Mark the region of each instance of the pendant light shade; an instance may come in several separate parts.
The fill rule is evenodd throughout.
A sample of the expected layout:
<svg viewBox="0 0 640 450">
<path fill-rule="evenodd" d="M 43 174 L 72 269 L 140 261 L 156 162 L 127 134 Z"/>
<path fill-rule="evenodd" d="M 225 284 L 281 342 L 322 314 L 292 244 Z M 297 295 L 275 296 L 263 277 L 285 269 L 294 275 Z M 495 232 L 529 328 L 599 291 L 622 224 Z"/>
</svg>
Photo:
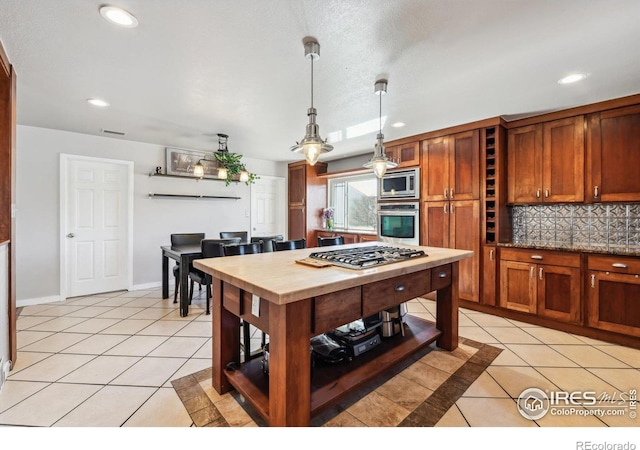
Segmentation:
<svg viewBox="0 0 640 450">
<path fill-rule="evenodd" d="M 397 163 L 391 161 L 386 157 L 385 148 L 383 143 L 384 139 L 384 135 L 382 133 L 382 96 L 386 93 L 387 87 L 387 80 L 378 80 L 375 84 L 374 89 L 375 93 L 380 96 L 380 112 L 379 116 L 380 124 L 380 130 L 377 136 L 377 142 L 374 148 L 374 153 L 370 161 L 364 164 L 364 168 L 372 168 L 375 174 L 378 178 L 382 178 L 388 169 L 397 167 Z"/>
<path fill-rule="evenodd" d="M 304 154 L 308 164 L 313 165 L 317 162 L 321 154 L 329 152 L 333 150 L 333 146 L 329 144 L 319 136 L 319 127 L 316 122 L 317 111 L 313 106 L 313 61 L 319 59 L 320 46 L 318 42 L 314 40 L 307 39 L 304 45 L 305 51 L 305 57 L 311 61 L 311 106 L 307 112 L 309 118 L 309 122 L 306 127 L 306 133 L 303 139 L 294 146 L 290 147 L 292 152 Z"/>
</svg>

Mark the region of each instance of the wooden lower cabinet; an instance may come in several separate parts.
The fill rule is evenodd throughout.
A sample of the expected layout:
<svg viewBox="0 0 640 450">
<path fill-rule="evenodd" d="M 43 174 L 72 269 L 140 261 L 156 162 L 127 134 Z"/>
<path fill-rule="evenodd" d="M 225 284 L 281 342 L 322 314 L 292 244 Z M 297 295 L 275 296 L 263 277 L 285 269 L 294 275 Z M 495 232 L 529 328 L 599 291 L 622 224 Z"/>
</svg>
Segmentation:
<svg viewBox="0 0 640 450">
<path fill-rule="evenodd" d="M 497 259 L 497 248 L 492 246 L 485 246 L 482 251 L 481 282 L 481 303 L 492 306 L 496 305 Z"/>
<path fill-rule="evenodd" d="M 479 212 L 479 200 L 463 200 L 447 202 L 433 201 L 422 202 L 421 209 L 421 245 L 428 246 L 460 249 L 473 251 L 475 256 L 459 261 L 459 298 L 469 301 L 479 302 L 480 292 L 479 270 L 480 258 L 480 235 Z"/>
<path fill-rule="evenodd" d="M 500 292 L 499 305 L 504 308 L 537 315 L 543 317 L 577 324 L 581 322 L 581 284 L 580 255 L 576 254 L 545 251 L 538 251 L 510 249 L 502 249 L 500 259 Z"/>
<path fill-rule="evenodd" d="M 362 234 L 350 233 L 346 233 L 338 231 L 325 231 L 317 230 L 312 241 L 313 242 L 307 242 L 308 247 L 317 247 L 317 237 L 329 237 L 344 236 L 344 244 L 352 244 L 362 242 L 377 241 L 377 235 Z"/>
<path fill-rule="evenodd" d="M 586 284 L 587 296 L 587 325 L 595 328 L 628 335 L 640 337 L 640 259 L 605 256 L 590 256 L 587 263 L 588 268 Z"/>
</svg>

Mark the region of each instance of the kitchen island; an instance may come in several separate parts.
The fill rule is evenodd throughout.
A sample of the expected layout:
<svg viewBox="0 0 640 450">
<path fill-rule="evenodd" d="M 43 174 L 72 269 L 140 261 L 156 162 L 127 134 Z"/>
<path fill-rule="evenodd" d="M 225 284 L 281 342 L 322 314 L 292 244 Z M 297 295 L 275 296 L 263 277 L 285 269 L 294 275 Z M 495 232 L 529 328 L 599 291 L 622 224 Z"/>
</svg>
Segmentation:
<svg viewBox="0 0 640 450">
<path fill-rule="evenodd" d="M 212 335 L 212 385 L 221 394 L 234 388 L 246 398 L 271 426 L 308 426 L 312 416 L 334 404 L 347 394 L 433 342 L 444 350 L 455 350 L 458 340 L 458 261 L 473 256 L 471 251 L 429 247 L 411 247 L 424 250 L 427 256 L 359 270 L 331 266 L 319 268 L 296 263 L 318 249 L 309 249 L 195 260 L 193 266 L 213 276 Z M 437 314 L 435 323 L 407 315 L 404 335 L 383 338 L 382 344 L 347 363 L 331 367 L 311 367 L 310 338 L 352 321 L 392 307 L 433 291 L 437 292 Z M 269 374 L 265 375 L 258 360 L 240 363 L 240 319 L 249 322 L 269 335 Z M 371 242 L 330 247 L 334 249 L 368 246 Z"/>
</svg>

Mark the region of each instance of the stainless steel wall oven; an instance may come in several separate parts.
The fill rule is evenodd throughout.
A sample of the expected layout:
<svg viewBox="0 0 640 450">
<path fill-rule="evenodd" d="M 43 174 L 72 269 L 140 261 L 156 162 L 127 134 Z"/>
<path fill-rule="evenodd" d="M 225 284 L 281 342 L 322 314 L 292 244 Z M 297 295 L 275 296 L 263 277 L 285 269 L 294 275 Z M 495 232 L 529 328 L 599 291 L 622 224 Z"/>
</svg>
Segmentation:
<svg viewBox="0 0 640 450">
<path fill-rule="evenodd" d="M 395 244 L 419 245 L 419 202 L 400 202 L 396 203 L 378 203 L 377 208 L 377 216 L 378 220 L 377 227 L 378 228 L 378 240 Z"/>
</svg>

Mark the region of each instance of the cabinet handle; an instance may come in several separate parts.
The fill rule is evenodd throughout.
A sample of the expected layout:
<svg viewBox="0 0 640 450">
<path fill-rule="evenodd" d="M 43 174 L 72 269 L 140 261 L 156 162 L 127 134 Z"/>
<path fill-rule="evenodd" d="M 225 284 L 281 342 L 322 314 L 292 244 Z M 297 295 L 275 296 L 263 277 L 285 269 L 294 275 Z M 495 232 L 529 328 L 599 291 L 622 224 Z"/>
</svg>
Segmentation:
<svg viewBox="0 0 640 450">
<path fill-rule="evenodd" d="M 451 214 L 453 214 L 455 210 L 455 208 L 453 204 L 450 205 L 450 210 Z"/>
<path fill-rule="evenodd" d="M 532 266 L 530 268 L 530 278 L 533 279 L 534 277 L 534 272 L 535 268 L 536 267 Z"/>
<path fill-rule="evenodd" d="M 613 262 L 612 267 L 617 268 L 621 268 L 625 269 L 628 268 L 628 265 L 623 263 L 614 263 Z"/>
<path fill-rule="evenodd" d="M 591 287 L 594 288 L 595 288 L 595 274 L 592 274 L 591 277 Z"/>
<path fill-rule="evenodd" d="M 453 199 L 454 197 L 454 190 L 452 187 L 450 190 L 450 198 Z"/>
<path fill-rule="evenodd" d="M 443 207 L 444 213 L 444 214 L 448 214 L 448 203 L 445 203 Z"/>
<path fill-rule="evenodd" d="M 545 198 L 548 198 L 549 196 L 549 189 L 547 189 L 549 188 L 545 189 Z"/>
<path fill-rule="evenodd" d="M 439 278 L 445 278 L 447 277 L 447 273 L 443 271 L 441 271 L 438 275 Z"/>
<path fill-rule="evenodd" d="M 540 198 L 541 194 L 541 189 L 537 189 L 536 192 L 536 198 Z"/>
<path fill-rule="evenodd" d="M 538 260 L 542 260 L 543 258 L 543 256 L 539 255 L 533 255 L 532 254 L 531 259 Z"/>
<path fill-rule="evenodd" d="M 405 290 L 405 286 L 400 284 L 401 285 L 396 285 L 394 289 L 395 289 L 396 292 L 401 292 Z"/>
<path fill-rule="evenodd" d="M 491 251 L 490 249 L 489 260 L 492 261 L 493 261 L 493 256 L 494 252 L 493 248 Z"/>
<path fill-rule="evenodd" d="M 539 269 L 539 278 L 542 282 L 543 278 L 543 269 L 541 266 Z"/>
<path fill-rule="evenodd" d="M 599 196 L 599 190 L 598 186 L 595 186 L 594 189 L 594 198 L 598 198 Z"/>
<path fill-rule="evenodd" d="M 447 199 L 448 197 L 448 189 L 446 188 L 444 188 L 444 198 Z"/>
</svg>

